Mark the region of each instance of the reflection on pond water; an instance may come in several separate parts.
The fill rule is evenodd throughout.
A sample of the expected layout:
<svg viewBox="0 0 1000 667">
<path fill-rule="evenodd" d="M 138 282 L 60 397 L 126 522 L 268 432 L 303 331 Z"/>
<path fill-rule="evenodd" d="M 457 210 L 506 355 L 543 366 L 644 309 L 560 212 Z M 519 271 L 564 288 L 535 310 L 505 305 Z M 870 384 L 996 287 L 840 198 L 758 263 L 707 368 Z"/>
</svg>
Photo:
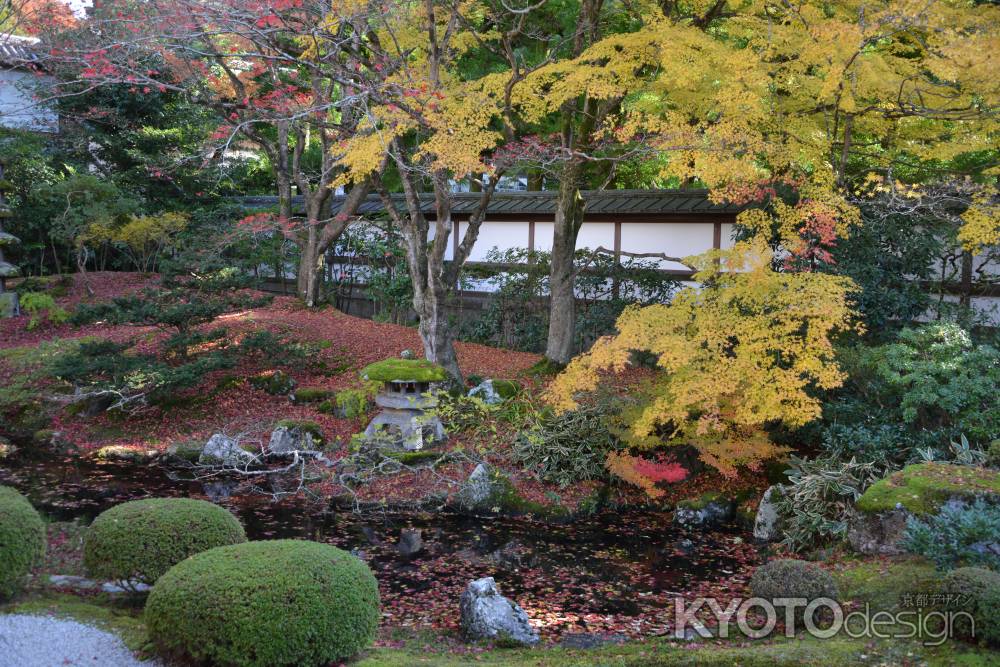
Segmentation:
<svg viewBox="0 0 1000 667">
<path fill-rule="evenodd" d="M 226 506 L 241 518 L 251 539 L 300 538 L 328 542 L 355 553 L 367 560 L 379 578 L 387 624 L 419 627 L 456 627 L 458 597 L 470 579 L 494 575 L 503 593 L 515 599 L 542 626 L 543 636 L 554 637 L 566 632 L 611 632 L 633 636 L 663 633 L 673 615 L 673 597 L 711 595 L 726 598 L 744 593 L 746 564 L 757 560 L 757 553 L 745 534 L 730 531 L 688 532 L 670 526 L 670 514 L 648 512 L 606 513 L 560 525 L 515 518 L 470 517 L 447 513 L 391 513 L 361 516 L 296 497 L 274 503 L 268 498 L 240 493 L 234 482 L 218 478 L 205 483 L 173 480 L 159 467 L 96 462 L 77 458 L 18 457 L 0 461 L 0 483 L 14 486 L 27 495 L 37 508 L 53 520 L 91 520 L 96 514 L 120 502 L 143 497 L 186 496 L 206 498 Z"/>
</svg>

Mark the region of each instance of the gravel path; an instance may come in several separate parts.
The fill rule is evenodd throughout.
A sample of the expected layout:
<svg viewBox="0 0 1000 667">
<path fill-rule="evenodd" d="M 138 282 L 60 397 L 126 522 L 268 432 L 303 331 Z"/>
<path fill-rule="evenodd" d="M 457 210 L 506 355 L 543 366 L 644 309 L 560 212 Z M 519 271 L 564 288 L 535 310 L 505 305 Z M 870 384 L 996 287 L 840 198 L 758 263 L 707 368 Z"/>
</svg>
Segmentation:
<svg viewBox="0 0 1000 667">
<path fill-rule="evenodd" d="M 160 667 L 157 661 L 138 661 L 116 635 L 75 621 L 45 616 L 11 614 L 0 616 L 0 667 L 65 667 L 69 666 L 110 667 Z"/>
</svg>

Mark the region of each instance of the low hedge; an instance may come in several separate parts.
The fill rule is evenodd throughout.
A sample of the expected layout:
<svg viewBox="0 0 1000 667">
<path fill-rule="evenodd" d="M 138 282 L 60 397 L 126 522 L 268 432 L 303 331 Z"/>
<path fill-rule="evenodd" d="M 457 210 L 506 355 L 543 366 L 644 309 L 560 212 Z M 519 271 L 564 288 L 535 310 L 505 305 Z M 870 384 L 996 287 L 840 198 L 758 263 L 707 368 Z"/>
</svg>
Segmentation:
<svg viewBox="0 0 1000 667">
<path fill-rule="evenodd" d="M 104 512 L 96 518 L 85 535 L 84 564 L 91 577 L 122 582 L 152 584 L 173 566 L 192 555 L 215 547 L 246 542 L 245 532 L 239 521 L 226 509 L 206 501 L 182 498 L 160 498 L 126 502 Z"/>
<path fill-rule="evenodd" d="M 163 654 L 200 663 L 245 667 L 290 665 L 319 666 L 346 659 L 368 646 L 375 637 L 380 617 L 378 585 L 369 567 L 357 557 L 327 544 L 295 540 L 273 540 L 220 547 L 195 555 L 174 567 L 157 582 L 147 601 L 145 617 L 151 640 Z"/>
<path fill-rule="evenodd" d="M 12 488 L 0 485 L 0 598 L 10 597 L 19 590 L 30 569 L 40 562 L 45 553 L 46 535 L 44 522 L 39 514 L 24 496 Z"/>
</svg>

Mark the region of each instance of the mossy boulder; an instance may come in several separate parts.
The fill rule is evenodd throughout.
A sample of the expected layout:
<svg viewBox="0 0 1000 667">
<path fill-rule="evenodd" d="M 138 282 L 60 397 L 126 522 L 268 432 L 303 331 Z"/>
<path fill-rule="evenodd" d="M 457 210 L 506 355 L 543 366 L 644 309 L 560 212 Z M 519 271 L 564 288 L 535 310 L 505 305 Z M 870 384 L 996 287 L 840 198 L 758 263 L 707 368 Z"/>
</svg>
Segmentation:
<svg viewBox="0 0 1000 667">
<path fill-rule="evenodd" d="M 439 365 L 427 360 L 407 359 L 388 359 L 368 365 L 360 371 L 360 376 L 366 380 L 381 382 L 401 381 L 406 382 L 442 382 L 448 380 L 448 375 L 445 369 Z"/>
<path fill-rule="evenodd" d="M 260 667 L 287 665 L 314 667 L 342 662 L 368 646 L 375 637 L 380 619 L 378 583 L 367 565 L 357 557 L 327 544 L 295 540 L 274 540 L 220 547 L 193 556 L 170 570 L 157 583 L 147 600 L 145 616 L 151 640 L 163 654 L 200 664 Z"/>
<path fill-rule="evenodd" d="M 816 564 L 796 559 L 775 559 L 757 568 L 750 580 L 750 589 L 753 596 L 769 600 L 785 598 L 804 598 L 810 601 L 821 598 L 837 599 L 839 594 L 837 584 L 831 575 Z M 802 607 L 796 610 L 798 618 L 802 617 Z"/>
<path fill-rule="evenodd" d="M 690 528 L 695 527 L 707 527 L 720 525 L 730 522 L 735 516 L 738 499 L 733 498 L 719 492 L 707 492 L 701 496 L 683 500 L 677 503 L 674 513 L 673 522 L 677 525 Z"/>
<path fill-rule="evenodd" d="M 201 456 L 204 447 L 203 443 L 192 440 L 186 440 L 171 443 L 166 450 L 165 457 L 168 461 L 194 463 L 198 461 Z"/>
<path fill-rule="evenodd" d="M 159 454 L 156 450 L 140 449 L 117 445 L 111 445 L 99 448 L 95 455 L 98 460 L 105 461 L 112 461 L 142 464 L 148 463 L 158 458 Z"/>
<path fill-rule="evenodd" d="M 84 543 L 84 564 L 91 577 L 120 582 L 153 584 L 170 568 L 192 555 L 215 547 L 245 542 L 247 537 L 240 522 L 226 509 L 206 501 L 186 498 L 161 498 L 132 501 L 115 506 L 99 515 L 87 531 Z"/>
<path fill-rule="evenodd" d="M 934 514 L 946 502 L 951 499 L 972 500 L 979 496 L 1000 503 L 1000 472 L 977 467 L 935 462 L 911 465 L 877 482 L 867 489 L 856 504 L 857 509 L 867 514 L 903 509 L 918 515 Z"/>
<path fill-rule="evenodd" d="M 515 397 L 521 390 L 521 386 L 516 380 L 502 379 L 494 379 L 492 382 L 494 391 L 503 399 L 505 400 Z"/>
<path fill-rule="evenodd" d="M 36 565 L 40 563 L 45 553 L 46 535 L 45 525 L 40 515 L 25 497 L 13 488 L 0 485 L 0 599 L 10 597 L 20 589 L 28 572 Z"/>
</svg>

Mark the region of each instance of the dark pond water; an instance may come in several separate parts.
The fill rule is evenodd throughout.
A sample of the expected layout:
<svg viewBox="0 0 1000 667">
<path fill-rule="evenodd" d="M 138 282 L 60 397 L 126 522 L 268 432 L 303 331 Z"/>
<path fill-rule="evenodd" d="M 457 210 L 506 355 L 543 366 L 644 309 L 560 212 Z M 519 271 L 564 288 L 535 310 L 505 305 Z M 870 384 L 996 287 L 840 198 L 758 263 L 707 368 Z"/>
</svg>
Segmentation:
<svg viewBox="0 0 1000 667">
<path fill-rule="evenodd" d="M 458 598 L 468 581 L 483 576 L 495 576 L 502 593 L 517 600 L 542 626 L 543 635 L 553 639 L 564 633 L 609 632 L 637 636 L 663 633 L 673 615 L 673 598 L 711 595 L 724 598 L 742 595 L 748 568 L 759 556 L 745 533 L 682 531 L 670 526 L 670 514 L 633 512 L 602 514 L 560 526 L 522 519 L 470 517 L 451 514 L 410 514 L 359 515 L 295 497 L 275 503 L 261 496 L 240 494 L 224 481 L 205 483 L 171 480 L 163 469 L 78 459 L 28 458 L 19 456 L 0 461 L 0 483 L 17 487 L 51 520 L 88 522 L 98 513 L 117 503 L 142 497 L 185 496 L 207 498 L 224 505 L 241 518 L 251 539 L 299 538 L 323 541 L 351 550 L 367 560 L 379 578 L 387 623 L 398 626 L 456 628 Z M 397 544 L 402 529 L 419 529 L 424 547 L 415 557 L 402 557 Z"/>
</svg>

